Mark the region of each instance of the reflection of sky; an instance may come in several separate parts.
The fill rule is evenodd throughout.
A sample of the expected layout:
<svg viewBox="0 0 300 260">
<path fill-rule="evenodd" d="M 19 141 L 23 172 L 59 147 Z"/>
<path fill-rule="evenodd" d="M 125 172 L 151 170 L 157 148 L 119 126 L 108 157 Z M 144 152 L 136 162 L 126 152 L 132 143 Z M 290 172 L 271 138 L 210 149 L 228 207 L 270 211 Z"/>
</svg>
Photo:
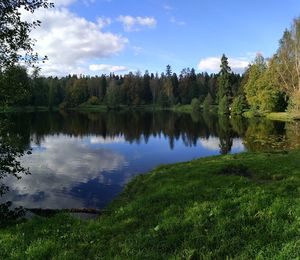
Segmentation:
<svg viewBox="0 0 300 260">
<path fill-rule="evenodd" d="M 218 137 L 211 137 L 208 139 L 201 139 L 199 140 L 199 144 L 205 149 L 212 151 L 218 151 L 219 148 L 220 150 L 220 141 Z M 233 141 L 232 148 L 231 146 L 231 151 L 232 153 L 236 153 L 244 151 L 245 149 L 243 142 L 244 141 L 240 138 L 234 138 Z"/>
<path fill-rule="evenodd" d="M 25 156 L 22 161 L 24 166 L 29 167 L 32 174 L 24 177 L 18 182 L 13 178 L 7 180 L 11 191 L 7 194 L 6 199 L 12 200 L 18 205 L 37 208 L 75 208 L 88 207 L 99 208 L 103 207 L 121 191 L 123 186 L 135 175 L 146 172 L 158 165 L 185 161 L 201 157 L 219 154 L 220 142 L 217 137 L 211 137 L 207 139 L 199 139 L 196 146 L 188 146 L 180 139 L 174 141 L 174 148 L 171 149 L 168 137 L 158 136 L 148 138 L 147 144 L 142 137 L 139 143 L 128 143 L 121 135 L 114 138 L 105 138 L 98 136 L 72 137 L 64 135 L 45 136 L 40 146 L 32 144 L 34 154 Z M 232 152 L 240 152 L 245 150 L 241 139 L 237 138 L 233 140 Z"/>
</svg>

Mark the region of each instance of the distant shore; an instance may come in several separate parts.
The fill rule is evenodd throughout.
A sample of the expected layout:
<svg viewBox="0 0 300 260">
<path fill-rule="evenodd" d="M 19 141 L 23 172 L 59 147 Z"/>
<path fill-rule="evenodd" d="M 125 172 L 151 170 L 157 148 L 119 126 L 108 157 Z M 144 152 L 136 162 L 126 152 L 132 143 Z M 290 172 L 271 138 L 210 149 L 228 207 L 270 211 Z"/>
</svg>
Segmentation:
<svg viewBox="0 0 300 260">
<path fill-rule="evenodd" d="M 112 109 L 105 105 L 84 105 L 86 104 L 76 107 L 72 107 L 64 109 L 68 111 L 91 112 L 103 112 L 111 110 L 122 111 L 134 110 L 149 111 L 170 111 L 186 113 L 193 113 L 192 105 L 176 105 L 168 107 L 163 107 L 156 105 L 151 105 L 129 106 L 121 105 L 120 107 Z M 300 115 L 287 112 L 276 112 L 256 113 L 250 110 L 244 112 L 241 116 L 246 117 L 244 118 L 262 117 L 270 120 L 287 122 L 300 120 Z M 25 106 L 23 107 L 4 107 L 0 108 L 0 113 L 10 113 L 29 112 L 27 113 L 35 112 L 58 111 L 61 109 L 57 106 L 51 108 L 44 106 Z M 217 113 L 217 106 L 211 106 L 210 112 Z"/>
</svg>

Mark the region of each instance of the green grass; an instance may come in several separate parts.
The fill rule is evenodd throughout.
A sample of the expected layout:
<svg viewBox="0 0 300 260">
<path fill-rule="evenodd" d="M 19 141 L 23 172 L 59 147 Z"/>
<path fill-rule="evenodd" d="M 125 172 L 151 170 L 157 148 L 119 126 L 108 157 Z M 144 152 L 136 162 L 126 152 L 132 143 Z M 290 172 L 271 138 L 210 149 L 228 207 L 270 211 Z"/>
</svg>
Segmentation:
<svg viewBox="0 0 300 260">
<path fill-rule="evenodd" d="M 261 113 L 257 111 L 250 111 L 250 110 L 243 113 L 243 116 L 247 118 L 260 117 L 264 117 L 270 120 L 274 120 L 279 121 L 288 122 L 300 119 L 300 115 L 298 114 L 287 112 L 277 112 Z"/>
<path fill-rule="evenodd" d="M 300 119 L 300 115 L 299 114 L 295 114 L 286 112 L 272 112 L 274 113 L 270 113 L 266 114 L 266 118 L 267 118 L 271 120 L 284 121 L 288 122 L 289 121 L 298 120 Z"/>
<path fill-rule="evenodd" d="M 58 215 L 52 218 L 35 218 L 26 222 L 0 230 L 0 259 L 202 259 L 223 259 L 227 257 L 241 259 L 292 259 L 300 256 L 300 151 L 259 154 L 248 153 L 205 158 L 185 163 L 162 166 L 145 175 L 139 176 L 129 183 L 122 195 L 107 208 L 107 212 L 97 219 L 86 221 L 75 219 L 68 215 Z"/>
</svg>

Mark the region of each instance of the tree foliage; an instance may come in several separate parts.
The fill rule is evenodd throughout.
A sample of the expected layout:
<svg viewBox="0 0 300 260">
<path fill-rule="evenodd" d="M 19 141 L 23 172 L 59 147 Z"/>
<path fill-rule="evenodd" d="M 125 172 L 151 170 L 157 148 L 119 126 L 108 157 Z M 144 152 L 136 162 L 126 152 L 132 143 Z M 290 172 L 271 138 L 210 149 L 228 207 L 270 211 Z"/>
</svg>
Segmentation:
<svg viewBox="0 0 300 260">
<path fill-rule="evenodd" d="M 191 103 L 192 111 L 196 113 L 200 112 L 201 110 L 201 104 L 199 100 L 200 99 L 194 98 L 193 99 Z"/>
<path fill-rule="evenodd" d="M 221 114 L 228 114 L 229 112 L 229 108 L 232 96 L 231 75 L 231 68 L 229 67 L 228 58 L 227 58 L 224 53 L 221 59 L 221 63 L 220 67 L 221 69 L 219 73 L 218 82 L 218 87 L 217 98 L 219 107 L 218 109 L 218 113 Z"/>
<path fill-rule="evenodd" d="M 251 65 L 246 74 L 247 79 L 244 83 L 244 89 L 246 97 L 251 109 L 261 112 L 278 111 L 284 111 L 287 107 L 287 100 L 289 100 L 289 110 L 296 113 L 300 112 L 300 106 L 297 105 L 300 91 L 300 16 L 294 20 L 290 28 L 285 30 L 279 43 L 279 47 L 276 53 L 266 62 L 262 56 L 257 56 L 255 62 Z"/>
<path fill-rule="evenodd" d="M 248 102 L 252 109 L 257 110 L 259 109 L 260 105 L 258 94 L 258 92 L 260 88 L 260 80 L 261 78 L 264 74 L 267 68 L 267 65 L 263 56 L 261 55 L 257 55 L 253 64 L 250 65 L 247 72 L 248 76 L 248 79 L 244 86 L 245 95 Z"/>
<path fill-rule="evenodd" d="M 246 102 L 244 96 L 240 96 L 242 95 L 235 97 L 233 100 L 231 107 L 231 112 L 230 110 L 231 115 L 242 115 L 245 110 L 247 105 L 246 106 Z"/>
<path fill-rule="evenodd" d="M 30 63 L 34 62 L 38 60 L 38 56 L 33 50 L 34 41 L 29 36 L 30 31 L 40 25 L 41 21 L 35 21 L 31 22 L 25 21 L 21 19 L 21 8 L 28 12 L 33 13 L 36 9 L 41 8 L 46 8 L 54 6 L 46 0 L 1 0 L 0 5 L 0 69 L 2 69 L 14 65 L 21 59 L 26 62 Z"/>
<path fill-rule="evenodd" d="M 37 70 L 32 75 L 28 75 L 25 69 L 18 66 L 14 66 L 0 73 L 0 85 L 3 86 L 0 90 L 3 94 L 1 97 L 2 106 L 5 102 L 10 106 L 20 106 L 22 105 L 54 107 L 62 104 L 62 107 L 75 107 L 87 102 L 92 97 L 97 97 L 99 102 L 93 104 L 111 104 L 108 100 L 115 99 L 112 103 L 119 102 L 118 106 L 122 105 L 135 106 L 147 104 L 155 104 L 166 107 L 176 104 L 190 104 L 195 97 L 202 104 L 205 98 L 209 95 L 212 100 L 217 96 L 218 83 L 216 74 L 196 73 L 194 69 L 185 68 L 179 76 L 175 73 L 168 72 L 169 77 L 164 73 L 160 76 L 146 71 L 143 75 L 140 73 L 129 73 L 123 76 L 113 75 L 115 74 L 96 76 L 84 76 L 70 75 L 61 78 L 53 77 L 44 77 L 39 75 Z M 236 84 L 238 89 L 241 87 L 239 75 L 231 74 Z M 18 84 L 11 85 L 3 82 L 15 75 L 11 78 Z M 16 98 L 17 91 L 24 94 L 22 99 L 18 100 Z M 112 85 L 119 86 L 108 94 L 108 88 Z M 114 99 L 112 95 L 118 95 Z M 8 94 L 11 92 L 16 91 L 12 94 Z M 5 90 L 9 88 L 9 92 Z"/>
<path fill-rule="evenodd" d="M 25 67 L 17 66 L 11 66 L 5 70 L 5 73 L 0 74 L 0 105 L 5 106 L 21 105 L 25 105 L 29 103 L 30 93 L 31 92 L 30 85 L 30 80 Z"/>
<path fill-rule="evenodd" d="M 292 93 L 296 91 L 300 91 L 300 18 L 296 18 L 293 22 L 290 29 L 286 29 L 279 43 L 279 48 L 275 56 L 277 63 L 277 72 L 280 77 L 280 81 L 285 92 L 292 94 Z"/>
<path fill-rule="evenodd" d="M 116 81 L 111 81 L 107 90 L 106 101 L 107 104 L 109 108 L 118 108 L 120 106 L 121 102 L 121 94 L 119 90 L 119 86 L 117 85 Z"/>
<path fill-rule="evenodd" d="M 218 114 L 222 115 L 226 115 L 230 114 L 229 103 L 229 98 L 225 95 L 224 95 L 219 102 L 218 109 Z"/>
<path fill-rule="evenodd" d="M 244 86 L 245 95 L 248 103 L 252 110 L 256 110 L 262 112 L 283 111 L 286 107 L 286 103 L 284 100 L 285 92 L 283 92 L 282 86 L 280 82 L 279 74 L 277 72 L 278 67 L 278 63 L 276 57 L 269 59 L 268 64 L 265 60 L 262 55 L 257 55 L 257 56 L 253 64 L 249 68 L 247 72 L 247 80 Z"/>
<path fill-rule="evenodd" d="M 32 87 L 30 79 L 25 68 L 18 65 L 20 61 L 31 64 L 37 62 L 39 58 L 37 53 L 33 52 L 34 41 L 29 36 L 30 31 L 40 25 L 40 21 L 36 21 L 30 22 L 22 20 L 21 15 L 21 11 L 29 12 L 33 13 L 36 9 L 52 7 L 54 5 L 45 0 L 1 0 L 0 5 L 0 106 L 26 105 L 34 100 L 31 97 L 32 93 L 37 90 L 36 86 Z M 24 168 L 21 164 L 20 159 L 25 154 L 25 148 L 18 145 L 19 136 L 12 135 L 7 129 L 10 123 L 4 118 L 0 118 L 0 197 L 4 195 L 8 190 L 8 188 L 3 180 L 10 175 L 20 179 L 22 174 L 28 174 L 29 170 Z M 11 221 L 17 219 L 24 211 L 19 208 L 12 210 L 10 209 L 11 203 L 7 202 L 0 204 L 0 226 L 5 225 Z M 38 102 L 35 98 L 34 103 Z"/>
<path fill-rule="evenodd" d="M 226 96 L 229 98 L 232 96 L 231 79 L 230 81 L 231 75 L 230 76 L 231 68 L 229 67 L 228 58 L 227 58 L 224 53 L 221 59 L 221 63 L 220 67 L 221 69 L 219 73 L 218 82 L 218 90 L 217 94 L 219 103 L 223 97 Z"/>
<path fill-rule="evenodd" d="M 209 111 L 211 106 L 212 106 L 214 102 L 212 97 L 210 93 L 208 93 L 204 100 L 203 105 L 203 110 L 205 111 Z"/>
<path fill-rule="evenodd" d="M 20 136 L 11 134 L 9 130 L 11 122 L 2 115 L 0 118 L 0 198 L 7 192 L 8 192 L 9 188 L 5 183 L 5 179 L 9 176 L 13 176 L 20 179 L 23 174 L 29 174 L 29 169 L 24 168 L 21 164 L 20 159 L 24 154 L 24 148 L 20 143 Z M 21 208 L 17 208 L 14 210 L 10 210 L 11 202 L 7 202 L 0 204 L 0 227 L 4 226 L 15 220 L 24 214 L 24 210 Z"/>
</svg>

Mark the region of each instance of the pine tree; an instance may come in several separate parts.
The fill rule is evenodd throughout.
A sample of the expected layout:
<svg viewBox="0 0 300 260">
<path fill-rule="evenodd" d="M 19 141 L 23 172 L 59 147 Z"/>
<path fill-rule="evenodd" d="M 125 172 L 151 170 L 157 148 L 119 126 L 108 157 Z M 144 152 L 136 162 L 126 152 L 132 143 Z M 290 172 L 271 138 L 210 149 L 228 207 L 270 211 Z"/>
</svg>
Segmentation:
<svg viewBox="0 0 300 260">
<path fill-rule="evenodd" d="M 172 70 L 170 65 L 167 65 L 166 68 L 166 77 L 170 78 L 172 75 Z"/>
<path fill-rule="evenodd" d="M 230 79 L 231 75 L 231 69 L 228 64 L 228 58 L 227 58 L 224 53 L 221 59 L 221 63 L 220 67 L 221 69 L 219 73 L 218 82 L 218 93 L 217 91 L 218 101 L 219 101 L 225 96 L 227 96 L 229 99 L 232 95 L 232 92 Z"/>
</svg>

